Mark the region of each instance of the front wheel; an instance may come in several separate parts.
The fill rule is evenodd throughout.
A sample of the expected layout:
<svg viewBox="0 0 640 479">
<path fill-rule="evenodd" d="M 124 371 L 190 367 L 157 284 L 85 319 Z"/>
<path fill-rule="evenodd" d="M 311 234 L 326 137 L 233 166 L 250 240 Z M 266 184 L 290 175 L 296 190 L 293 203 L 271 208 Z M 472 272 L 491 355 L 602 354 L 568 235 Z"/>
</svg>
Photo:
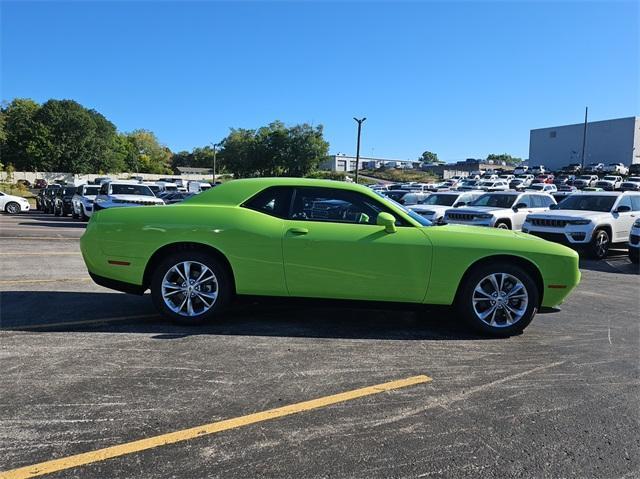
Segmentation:
<svg viewBox="0 0 640 479">
<path fill-rule="evenodd" d="M 155 306 L 162 315 L 178 324 L 189 325 L 197 325 L 212 321 L 222 312 L 232 296 L 233 288 L 232 279 L 226 268 L 215 258 L 205 253 L 197 251 L 186 251 L 173 254 L 163 261 L 154 271 L 151 283 L 151 294 Z"/>
<path fill-rule="evenodd" d="M 11 215 L 15 215 L 21 211 L 21 208 L 19 204 L 15 202 L 10 202 L 6 204 L 5 208 L 5 212 Z"/>
<path fill-rule="evenodd" d="M 539 291 L 529 273 L 519 266 L 501 262 L 496 264 L 480 266 L 471 271 L 466 277 L 457 298 L 456 305 L 459 312 L 463 318 L 471 327 L 480 332 L 494 336 L 505 337 L 521 333 L 532 320 L 537 311 L 539 302 Z"/>
<path fill-rule="evenodd" d="M 599 229 L 594 232 L 591 243 L 589 245 L 588 249 L 588 253 L 591 258 L 600 260 L 605 258 L 607 255 L 611 244 L 611 240 L 608 233 L 605 229 Z"/>
<path fill-rule="evenodd" d="M 496 228 L 501 229 L 505 229 L 509 230 L 511 229 L 509 224 L 505 221 L 498 221 L 495 225 Z"/>
</svg>

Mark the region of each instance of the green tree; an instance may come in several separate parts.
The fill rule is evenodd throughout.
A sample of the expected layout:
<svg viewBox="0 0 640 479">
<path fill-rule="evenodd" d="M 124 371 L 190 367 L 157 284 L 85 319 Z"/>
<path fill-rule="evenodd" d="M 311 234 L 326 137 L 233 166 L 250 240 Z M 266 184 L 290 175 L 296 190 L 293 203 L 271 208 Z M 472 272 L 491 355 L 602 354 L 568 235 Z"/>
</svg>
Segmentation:
<svg viewBox="0 0 640 479">
<path fill-rule="evenodd" d="M 492 160 L 496 164 L 502 164 L 503 161 L 507 165 L 512 166 L 516 166 L 522 162 L 523 160 L 517 157 L 513 157 L 508 154 L 504 153 L 502 154 L 489 154 L 486 159 L 487 161 Z"/>
<path fill-rule="evenodd" d="M 42 147 L 47 143 L 46 134 L 46 128 L 35 119 L 40 107 L 34 100 L 27 99 L 13 99 L 2 111 L 5 122 L 4 140 L 2 144 L 2 158 L 7 163 L 12 163 L 19 170 L 48 169 L 49 164 Z"/>
<path fill-rule="evenodd" d="M 437 154 L 429 151 L 424 151 L 420 157 L 417 160 L 428 164 L 432 164 L 441 163 L 441 162 L 438 158 Z"/>
<path fill-rule="evenodd" d="M 172 154 L 170 150 L 159 143 L 154 133 L 147 130 L 139 129 L 131 132 L 126 135 L 127 140 L 129 144 L 127 147 L 126 165 L 131 171 L 162 174 L 171 173 L 170 162 Z"/>
</svg>

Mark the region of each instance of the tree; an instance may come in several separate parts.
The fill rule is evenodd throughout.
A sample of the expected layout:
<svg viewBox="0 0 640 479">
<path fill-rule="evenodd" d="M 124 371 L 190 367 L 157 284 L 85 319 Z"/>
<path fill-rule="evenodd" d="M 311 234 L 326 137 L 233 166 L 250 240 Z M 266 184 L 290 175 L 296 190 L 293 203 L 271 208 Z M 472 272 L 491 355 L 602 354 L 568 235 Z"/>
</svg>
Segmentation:
<svg viewBox="0 0 640 479">
<path fill-rule="evenodd" d="M 429 151 L 424 151 L 420 157 L 417 160 L 428 164 L 434 164 L 441 163 L 441 160 L 439 160 L 437 154 Z"/>
<path fill-rule="evenodd" d="M 170 150 L 159 143 L 154 133 L 147 130 L 139 129 L 126 134 L 126 138 L 129 143 L 127 147 L 127 158 L 126 163 L 130 170 L 138 172 L 163 174 L 172 172 L 170 165 L 171 154 Z"/>
<path fill-rule="evenodd" d="M 19 170 L 33 170 L 46 160 L 41 150 L 42 145 L 46 145 L 46 132 L 44 127 L 37 121 L 35 117 L 40 108 L 37 103 L 29 99 L 13 99 L 2 111 L 5 122 L 4 140 L 2 144 L 2 156 L 4 162 L 11 163 Z"/>
<path fill-rule="evenodd" d="M 222 141 L 222 149 L 220 154 L 221 166 L 231 172 L 237 177 L 266 176 L 303 176 L 315 169 L 328 154 L 329 144 L 324 140 L 322 126 L 313 127 L 307 124 L 296 125 L 288 128 L 280 121 L 275 121 L 256 130 L 238 129 L 232 129 L 229 135 Z"/>
<path fill-rule="evenodd" d="M 523 160 L 517 157 L 513 157 L 508 154 L 504 153 L 502 154 L 489 154 L 486 159 L 487 161 L 492 160 L 496 164 L 502 164 L 502 162 L 509 166 L 516 166 L 522 162 Z"/>
</svg>

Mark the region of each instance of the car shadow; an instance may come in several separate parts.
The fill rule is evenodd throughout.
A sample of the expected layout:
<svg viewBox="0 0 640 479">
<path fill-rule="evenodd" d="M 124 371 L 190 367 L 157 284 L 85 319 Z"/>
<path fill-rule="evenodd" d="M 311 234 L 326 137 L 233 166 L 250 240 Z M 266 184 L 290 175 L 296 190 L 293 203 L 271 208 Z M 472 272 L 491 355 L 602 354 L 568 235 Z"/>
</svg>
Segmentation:
<svg viewBox="0 0 640 479">
<path fill-rule="evenodd" d="M 21 291 L 6 291 L 0 293 L 3 306 L 0 316 L 0 329 L 5 331 L 74 332 L 91 331 L 109 333 L 135 333 L 152 334 L 155 340 L 173 340 L 198 335 L 249 336 L 392 340 L 468 340 L 491 339 L 474 333 L 461 323 L 451 308 L 439 307 L 390 308 L 386 305 L 376 308 L 369 304 L 359 307 L 328 302 L 246 298 L 237 299 L 220 319 L 213 323 L 202 326 L 183 326 L 168 322 L 155 313 L 148 294 L 143 297 L 112 293 Z M 31 314 L 30 309 L 38 310 L 40 314 Z M 24 306 L 27 299 L 32 306 Z"/>
<path fill-rule="evenodd" d="M 29 218 L 32 221 L 34 220 L 38 222 L 18 222 L 18 226 L 35 227 L 52 227 L 59 228 L 82 229 L 86 229 L 86 223 L 82 222 L 77 222 L 73 223 L 69 221 L 75 221 L 70 219 L 63 218 L 59 221 L 42 220 L 33 218 Z M 68 221 L 63 220 L 67 219 Z"/>
<path fill-rule="evenodd" d="M 640 274 L 640 266 L 631 262 L 628 257 L 627 250 L 625 249 L 612 249 L 604 260 L 595 260 L 583 258 L 580 259 L 579 267 L 582 269 L 596 272 L 624 274 L 636 275 Z"/>
</svg>

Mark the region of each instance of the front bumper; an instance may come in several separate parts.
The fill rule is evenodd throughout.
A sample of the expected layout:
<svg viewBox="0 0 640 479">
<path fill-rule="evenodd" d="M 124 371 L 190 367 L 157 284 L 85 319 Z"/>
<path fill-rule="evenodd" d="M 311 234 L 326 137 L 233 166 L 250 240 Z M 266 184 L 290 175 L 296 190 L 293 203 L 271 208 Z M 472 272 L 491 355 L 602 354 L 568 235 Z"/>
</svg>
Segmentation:
<svg viewBox="0 0 640 479">
<path fill-rule="evenodd" d="M 525 222 L 522 228 L 523 232 L 539 237 L 543 239 L 565 245 L 571 247 L 578 247 L 588 245 L 591 241 L 593 232 L 592 228 L 586 228 L 578 226 L 569 226 L 561 228 L 545 227 L 537 227 Z"/>
</svg>

